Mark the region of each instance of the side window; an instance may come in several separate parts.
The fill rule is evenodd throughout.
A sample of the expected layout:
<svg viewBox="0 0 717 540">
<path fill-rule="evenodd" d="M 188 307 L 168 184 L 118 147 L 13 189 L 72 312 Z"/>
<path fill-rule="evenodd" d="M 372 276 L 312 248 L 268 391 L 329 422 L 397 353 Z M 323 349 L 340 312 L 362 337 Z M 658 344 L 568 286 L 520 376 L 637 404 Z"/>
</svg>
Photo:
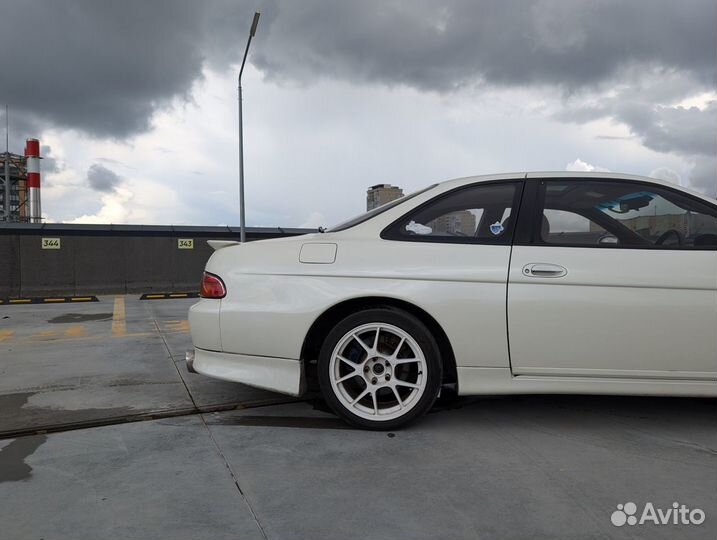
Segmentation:
<svg viewBox="0 0 717 540">
<path fill-rule="evenodd" d="M 543 243 L 595 247 L 648 247 L 662 249 L 717 249 L 717 211 L 709 205 L 677 192 L 654 185 L 633 182 L 607 181 L 558 180 L 542 182 L 541 195 L 543 200 L 540 239 Z"/>
<path fill-rule="evenodd" d="M 384 231 L 382 238 L 397 240 L 459 243 L 476 243 L 509 244 L 513 227 L 512 210 L 515 206 L 519 190 L 520 182 L 502 182 L 470 186 L 439 196 L 401 218 Z"/>
<path fill-rule="evenodd" d="M 577 243 L 594 245 L 600 243 L 606 243 L 604 239 L 607 232 L 603 227 L 584 216 L 570 211 L 551 209 L 545 209 L 541 229 L 541 237 L 544 242 L 552 244 L 575 244 Z"/>
</svg>

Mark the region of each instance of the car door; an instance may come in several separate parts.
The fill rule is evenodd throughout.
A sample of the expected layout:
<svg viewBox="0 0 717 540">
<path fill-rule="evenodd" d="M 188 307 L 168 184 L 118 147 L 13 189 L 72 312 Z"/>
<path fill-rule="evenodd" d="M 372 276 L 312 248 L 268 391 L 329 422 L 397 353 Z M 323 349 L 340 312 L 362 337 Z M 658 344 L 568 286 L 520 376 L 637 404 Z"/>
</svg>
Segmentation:
<svg viewBox="0 0 717 540">
<path fill-rule="evenodd" d="M 353 268 L 358 266 L 378 284 L 380 278 L 390 278 L 390 295 L 408 300 L 431 314 L 445 332 L 459 367 L 508 367 L 508 360 L 505 295 L 515 218 L 524 182 L 508 174 L 505 178 L 463 185 L 437 196 L 403 215 L 381 232 L 382 242 L 372 241 L 366 249 L 356 246 L 340 264 Z M 365 252 L 372 253 L 368 261 L 358 259 Z"/>
<path fill-rule="evenodd" d="M 707 380 L 717 378 L 717 209 L 705 201 L 678 190 L 656 184 L 616 179 L 573 179 L 557 177 L 527 180 L 520 223 L 512 253 L 508 289 L 508 320 L 511 367 L 514 375 L 533 375 Z"/>
</svg>

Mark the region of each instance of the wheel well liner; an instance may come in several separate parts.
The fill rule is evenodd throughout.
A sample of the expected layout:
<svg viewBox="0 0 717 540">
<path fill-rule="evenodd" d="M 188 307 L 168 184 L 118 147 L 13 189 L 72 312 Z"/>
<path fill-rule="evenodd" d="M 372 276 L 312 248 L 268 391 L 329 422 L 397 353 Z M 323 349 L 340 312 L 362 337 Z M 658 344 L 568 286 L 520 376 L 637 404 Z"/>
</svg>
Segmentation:
<svg viewBox="0 0 717 540">
<path fill-rule="evenodd" d="M 415 305 L 405 301 L 389 297 L 361 297 L 343 301 L 331 307 L 322 313 L 314 322 L 310 328 L 304 340 L 300 357 L 306 364 L 307 375 L 314 375 L 311 362 L 317 360 L 324 338 L 328 333 L 340 320 L 355 312 L 367 309 L 385 307 L 401 309 L 417 317 L 429 330 L 435 338 L 441 352 L 443 367 L 443 384 L 452 384 L 457 382 L 456 362 L 453 350 L 449 340 L 445 332 L 438 322 L 426 311 Z"/>
</svg>

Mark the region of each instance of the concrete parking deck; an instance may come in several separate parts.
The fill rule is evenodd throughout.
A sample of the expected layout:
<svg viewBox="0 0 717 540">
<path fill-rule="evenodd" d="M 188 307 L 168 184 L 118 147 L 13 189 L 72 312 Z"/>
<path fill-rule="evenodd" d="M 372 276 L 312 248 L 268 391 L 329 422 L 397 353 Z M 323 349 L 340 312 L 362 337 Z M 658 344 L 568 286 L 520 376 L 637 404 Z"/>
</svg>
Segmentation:
<svg viewBox="0 0 717 540">
<path fill-rule="evenodd" d="M 5 435 L 0 442 L 0 539 L 248 539 L 359 538 L 363 539 L 594 538 L 717 539 L 717 405 L 716 400 L 561 396 L 479 398 L 437 408 L 422 421 L 393 434 L 351 430 L 317 403 L 287 401 L 285 397 L 187 373 L 181 360 L 189 342 L 185 312 L 193 300 L 142 301 L 129 297 L 101 297 L 100 303 L 0 307 L 0 429 Z M 611 525 L 610 514 L 628 501 L 668 509 L 674 501 L 705 511 L 703 525 Z"/>
<path fill-rule="evenodd" d="M 97 303 L 0 306 L 0 435 L 67 428 L 108 421 L 117 421 L 152 415 L 188 413 L 219 408 L 285 401 L 284 397 L 245 386 L 199 377 L 189 377 L 183 362 L 184 354 L 191 344 L 187 319 L 187 309 L 195 300 L 178 299 L 158 301 L 139 300 L 137 296 L 101 297 Z"/>
</svg>

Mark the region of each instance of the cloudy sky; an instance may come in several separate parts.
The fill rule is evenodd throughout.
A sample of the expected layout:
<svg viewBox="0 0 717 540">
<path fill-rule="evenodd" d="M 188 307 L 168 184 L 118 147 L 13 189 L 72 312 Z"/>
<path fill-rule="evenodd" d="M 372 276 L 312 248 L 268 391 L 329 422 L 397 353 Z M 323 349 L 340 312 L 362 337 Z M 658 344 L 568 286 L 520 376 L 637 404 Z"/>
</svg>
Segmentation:
<svg viewBox="0 0 717 540">
<path fill-rule="evenodd" d="M 606 170 L 662 177 L 715 196 L 717 189 L 717 3 L 713 0 L 403 0 L 320 1 L 316 0 L 124 0 L 4 0 L 0 25 L 0 103 L 10 106 L 11 151 L 21 153 L 25 137 L 39 137 L 44 148 L 43 210 L 49 221 L 89 223 L 238 224 L 238 180 L 236 75 L 254 10 L 263 14 L 244 76 L 247 224 L 270 226 L 327 226 L 364 210 L 366 187 L 378 183 L 395 183 L 408 192 L 440 180 L 483 173 L 534 170 Z"/>
</svg>

